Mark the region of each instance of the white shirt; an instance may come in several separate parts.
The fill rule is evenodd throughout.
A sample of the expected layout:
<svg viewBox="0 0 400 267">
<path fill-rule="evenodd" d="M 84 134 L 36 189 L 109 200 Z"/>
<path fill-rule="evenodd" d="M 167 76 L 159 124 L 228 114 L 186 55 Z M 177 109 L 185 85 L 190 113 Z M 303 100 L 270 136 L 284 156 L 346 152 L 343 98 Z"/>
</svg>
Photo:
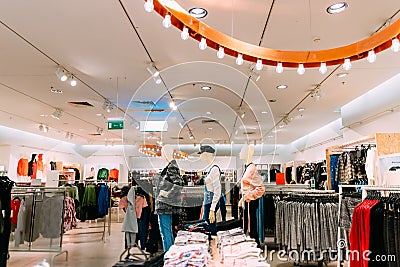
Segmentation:
<svg viewBox="0 0 400 267">
<path fill-rule="evenodd" d="M 207 191 L 212 192 L 213 192 L 213 197 L 210 210 L 215 211 L 217 205 L 221 196 L 221 190 L 220 173 L 219 168 L 215 166 L 213 166 L 209 172 L 205 180 L 205 183 Z"/>
</svg>

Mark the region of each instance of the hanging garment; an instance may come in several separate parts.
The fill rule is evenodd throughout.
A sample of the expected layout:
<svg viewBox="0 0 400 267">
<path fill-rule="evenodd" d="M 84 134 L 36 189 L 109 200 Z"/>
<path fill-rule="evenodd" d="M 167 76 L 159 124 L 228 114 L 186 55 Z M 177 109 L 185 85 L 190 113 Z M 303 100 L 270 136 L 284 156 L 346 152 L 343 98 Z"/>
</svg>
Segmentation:
<svg viewBox="0 0 400 267">
<path fill-rule="evenodd" d="M 16 198 L 11 201 L 11 209 L 12 213 L 11 224 L 11 231 L 14 232 L 17 226 L 18 220 L 18 215 L 21 203 L 21 200 L 18 198 Z"/>
<path fill-rule="evenodd" d="M 98 205 L 97 200 L 96 189 L 95 185 L 87 185 L 85 188 L 83 197 L 81 205 L 81 218 L 79 218 L 83 221 L 88 220 L 94 220 L 98 218 Z"/>
<path fill-rule="evenodd" d="M 119 174 L 119 170 L 115 168 L 114 168 L 110 170 L 109 175 L 109 180 L 118 180 Z"/>
<path fill-rule="evenodd" d="M 98 202 L 97 200 L 98 206 L 98 217 L 101 218 L 107 215 L 108 214 L 109 202 L 109 198 L 108 187 L 105 185 L 100 185 L 99 189 L 98 198 Z"/>
<path fill-rule="evenodd" d="M 135 206 L 135 200 L 136 200 L 134 187 L 131 187 L 129 191 L 127 196 L 128 206 L 124 219 L 122 227 L 122 232 L 137 233 L 138 233 L 138 227 Z"/>
<path fill-rule="evenodd" d="M 76 215 L 75 202 L 73 198 L 67 196 L 65 199 L 64 212 L 64 223 L 63 227 L 64 233 L 77 227 L 77 219 Z"/>
<path fill-rule="evenodd" d="M 22 158 L 20 158 L 18 162 L 17 171 L 17 175 L 20 176 L 28 176 L 28 166 L 29 164 L 28 159 Z"/>
<path fill-rule="evenodd" d="M 28 164 L 28 176 L 32 176 L 34 172 L 33 167 L 33 163 L 35 162 L 36 156 L 38 154 L 32 154 L 31 157 L 31 159 Z M 36 173 L 36 170 L 35 171 Z"/>
<path fill-rule="evenodd" d="M 7 266 L 8 251 L 10 234 L 11 232 L 11 221 L 10 217 L 11 213 L 11 190 L 15 183 L 5 176 L 0 176 L 0 267 L 4 267 Z"/>
<path fill-rule="evenodd" d="M 249 163 L 246 167 L 246 169 L 241 180 L 241 185 L 243 197 L 246 202 L 250 202 L 251 200 L 255 200 L 263 196 L 263 195 L 265 191 L 265 187 L 261 178 L 256 168 L 255 164 L 251 163 Z"/>
<path fill-rule="evenodd" d="M 64 196 L 55 196 L 51 197 L 44 200 L 40 211 L 41 215 L 40 224 L 40 234 L 45 238 L 60 238 L 61 234 L 61 230 L 63 217 L 64 201 Z"/>
<path fill-rule="evenodd" d="M 38 154 L 37 166 L 37 170 L 40 171 L 44 172 L 42 171 L 44 171 L 43 158 L 43 154 Z"/>
<path fill-rule="evenodd" d="M 26 220 L 26 206 L 24 198 L 21 202 L 18 214 L 17 221 L 17 225 L 15 231 L 15 247 L 19 247 L 19 245 L 24 243 L 25 236 Z"/>
<path fill-rule="evenodd" d="M 101 170 L 100 168 L 97 175 L 97 179 L 100 180 L 108 180 L 109 174 L 109 170 L 105 168 L 101 168 Z"/>
<path fill-rule="evenodd" d="M 140 219 L 142 214 L 143 208 L 149 207 L 148 206 L 148 204 L 146 198 L 142 196 L 136 195 L 135 207 L 136 211 L 136 215 L 138 219 Z"/>
</svg>

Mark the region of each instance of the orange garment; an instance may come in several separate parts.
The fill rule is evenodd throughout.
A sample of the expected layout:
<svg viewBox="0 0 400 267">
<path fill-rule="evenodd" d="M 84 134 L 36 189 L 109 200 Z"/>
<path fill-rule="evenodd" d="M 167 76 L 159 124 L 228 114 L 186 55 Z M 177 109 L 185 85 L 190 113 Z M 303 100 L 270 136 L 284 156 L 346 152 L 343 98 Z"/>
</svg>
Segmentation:
<svg viewBox="0 0 400 267">
<path fill-rule="evenodd" d="M 143 208 L 148 207 L 148 204 L 146 198 L 142 196 L 137 195 L 135 203 L 136 215 L 139 220 L 141 218 L 142 210 Z"/>
<path fill-rule="evenodd" d="M 118 179 L 119 175 L 119 170 L 114 168 L 110 170 L 109 173 L 109 180 L 112 179 Z"/>
<path fill-rule="evenodd" d="M 28 176 L 28 163 L 29 163 L 28 159 L 20 158 L 18 162 L 17 171 L 17 175 L 20 176 Z"/>
<path fill-rule="evenodd" d="M 37 162 L 33 162 L 32 164 L 32 168 L 33 172 L 31 176 L 29 177 L 32 179 L 36 179 L 37 169 Z"/>
<path fill-rule="evenodd" d="M 37 165 L 37 169 L 38 171 L 42 171 L 44 170 L 43 161 L 43 154 L 39 154 L 38 157 Z"/>
</svg>

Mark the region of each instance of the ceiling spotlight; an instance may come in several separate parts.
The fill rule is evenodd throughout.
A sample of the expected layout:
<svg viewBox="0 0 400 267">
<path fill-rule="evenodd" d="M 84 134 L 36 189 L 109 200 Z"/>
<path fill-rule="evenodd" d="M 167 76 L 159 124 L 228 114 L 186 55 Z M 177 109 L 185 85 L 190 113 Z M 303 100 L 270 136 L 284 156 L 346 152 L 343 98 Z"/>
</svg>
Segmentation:
<svg viewBox="0 0 400 267">
<path fill-rule="evenodd" d="M 53 93 L 57 94 L 61 94 L 64 92 L 62 90 L 56 89 L 53 87 L 52 86 L 50 91 Z"/>
<path fill-rule="evenodd" d="M 303 64 L 301 62 L 298 67 L 297 72 L 299 75 L 303 75 L 305 73 L 305 69 Z"/>
<path fill-rule="evenodd" d="M 261 111 L 261 114 L 268 114 L 268 111 Z"/>
<path fill-rule="evenodd" d="M 162 22 L 163 27 L 168 28 L 172 25 L 171 20 L 171 16 L 168 14 L 166 14 Z"/>
<path fill-rule="evenodd" d="M 189 36 L 189 29 L 186 27 L 184 27 L 181 33 L 181 39 L 184 40 L 188 40 Z"/>
<path fill-rule="evenodd" d="M 245 112 L 244 111 L 241 115 L 242 120 L 245 116 Z"/>
<path fill-rule="evenodd" d="M 396 38 L 392 39 L 391 51 L 392 50 L 394 52 L 399 52 L 400 50 L 400 43 L 399 39 Z"/>
<path fill-rule="evenodd" d="M 56 70 L 56 74 L 59 79 L 64 82 L 65 81 L 68 79 L 67 73 L 63 68 L 59 68 Z"/>
<path fill-rule="evenodd" d="M 305 110 L 305 108 L 298 108 L 298 111 L 301 112 Z"/>
<path fill-rule="evenodd" d="M 348 6 L 349 5 L 345 2 L 339 2 L 337 3 L 332 5 L 327 8 L 327 12 L 330 14 L 333 14 L 343 12 Z"/>
<path fill-rule="evenodd" d="M 319 67 L 319 72 L 322 74 L 326 74 L 327 70 L 327 66 L 325 62 L 322 62 L 320 68 Z"/>
<path fill-rule="evenodd" d="M 375 50 L 371 50 L 368 52 L 367 61 L 370 63 L 374 63 L 376 60 L 376 55 L 374 51 Z"/>
<path fill-rule="evenodd" d="M 103 104 L 103 108 L 106 112 L 111 113 L 114 109 L 115 107 L 113 103 L 112 103 L 107 99 L 105 99 L 105 102 Z"/>
<path fill-rule="evenodd" d="M 256 65 L 255 66 L 256 70 L 261 71 L 263 68 L 263 64 L 261 59 L 258 59 Z"/>
<path fill-rule="evenodd" d="M 147 12 L 151 12 L 155 9 L 154 8 L 153 0 L 147 0 L 144 4 L 144 8 Z"/>
<path fill-rule="evenodd" d="M 199 7 L 194 7 L 189 10 L 189 14 L 190 14 L 194 17 L 198 19 L 204 18 L 208 13 L 206 9 Z"/>
<path fill-rule="evenodd" d="M 283 66 L 281 62 L 278 62 L 276 68 L 276 72 L 280 74 L 283 73 Z"/>
<path fill-rule="evenodd" d="M 314 101 L 318 101 L 322 96 L 321 93 L 319 89 L 316 89 L 312 91 L 311 96 L 312 97 Z"/>
<path fill-rule="evenodd" d="M 207 47 L 207 45 L 206 38 L 202 37 L 200 43 L 199 42 L 199 47 L 201 50 L 205 50 Z"/>
<path fill-rule="evenodd" d="M 153 62 L 151 63 L 147 66 L 147 68 L 148 72 L 154 77 L 160 76 L 159 75 L 160 73 L 159 72 L 155 66 Z"/>
<path fill-rule="evenodd" d="M 47 125 L 40 124 L 39 127 L 39 129 L 40 131 L 45 133 L 48 132 L 49 128 Z"/>
<path fill-rule="evenodd" d="M 70 84 L 73 88 L 74 87 L 77 85 L 77 81 L 73 75 L 71 75 L 70 80 Z"/>
<path fill-rule="evenodd" d="M 202 86 L 201 89 L 207 91 L 211 90 L 211 86 Z"/>
<path fill-rule="evenodd" d="M 162 82 L 162 78 L 161 80 L 160 76 L 156 76 L 158 77 L 153 77 L 154 80 L 156 84 L 161 84 Z"/>
<path fill-rule="evenodd" d="M 236 64 L 238 65 L 242 65 L 243 63 L 243 55 L 240 53 L 239 53 L 236 59 Z"/>
<path fill-rule="evenodd" d="M 217 53 L 217 57 L 220 59 L 224 58 L 224 54 L 225 56 L 224 51 L 224 47 L 220 46 Z"/>
<path fill-rule="evenodd" d="M 194 137 L 192 133 L 189 133 L 189 137 L 192 141 L 194 138 Z"/>
<path fill-rule="evenodd" d="M 349 58 L 346 58 L 344 61 L 343 65 L 342 66 L 344 70 L 348 71 L 350 70 L 352 65 L 351 66 L 351 62 Z"/>
<path fill-rule="evenodd" d="M 62 114 L 62 110 L 57 108 L 56 109 L 51 115 L 52 117 L 58 120 L 61 118 Z"/>
</svg>

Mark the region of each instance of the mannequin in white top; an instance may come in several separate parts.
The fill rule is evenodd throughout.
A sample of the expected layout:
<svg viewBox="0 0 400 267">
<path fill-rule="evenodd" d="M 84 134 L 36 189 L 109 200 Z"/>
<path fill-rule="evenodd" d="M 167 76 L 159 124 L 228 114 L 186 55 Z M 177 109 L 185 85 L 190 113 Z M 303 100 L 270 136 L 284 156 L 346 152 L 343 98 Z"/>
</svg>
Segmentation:
<svg viewBox="0 0 400 267">
<path fill-rule="evenodd" d="M 239 157 L 246 163 L 245 167 L 245 171 L 241 180 L 241 187 L 244 203 L 244 230 L 250 232 L 250 237 L 254 238 L 259 245 L 259 239 L 257 221 L 257 216 L 256 211 L 258 207 L 259 201 L 258 199 L 263 196 L 265 189 L 262 179 L 258 172 L 254 163 L 252 163 L 252 158 L 254 154 L 254 147 L 249 145 L 245 145 L 240 152 Z M 250 223 L 248 222 L 250 219 Z"/>
<path fill-rule="evenodd" d="M 214 165 L 214 154 L 215 150 L 210 146 L 206 145 L 201 147 L 199 153 L 201 153 L 200 159 L 207 163 L 207 168 L 211 168 L 205 179 L 205 186 L 204 199 L 203 206 L 204 204 L 203 218 L 204 220 L 208 219 L 211 224 L 215 223 L 215 212 L 217 208 L 217 205 L 221 197 L 221 187 L 220 174 L 221 176 L 220 170 L 218 166 Z"/>
</svg>

